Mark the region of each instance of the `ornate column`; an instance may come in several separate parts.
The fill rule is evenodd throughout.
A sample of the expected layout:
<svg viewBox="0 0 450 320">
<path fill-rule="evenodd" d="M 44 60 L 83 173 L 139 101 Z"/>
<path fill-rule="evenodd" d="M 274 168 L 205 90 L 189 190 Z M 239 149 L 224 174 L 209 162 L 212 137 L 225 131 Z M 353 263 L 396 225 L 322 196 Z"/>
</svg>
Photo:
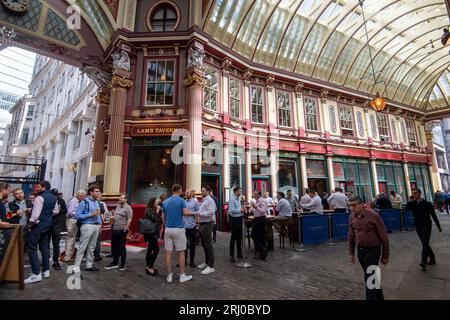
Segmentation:
<svg viewBox="0 0 450 320">
<path fill-rule="evenodd" d="M 89 175 L 92 177 L 99 176 L 103 175 L 105 170 L 105 152 L 104 148 L 105 132 L 105 122 L 107 118 L 110 101 L 110 90 L 105 88 L 100 88 L 97 95 L 96 99 L 97 105 L 97 111 L 95 129 L 95 135 L 92 161 L 91 170 Z"/>
<path fill-rule="evenodd" d="M 243 93 L 244 117 L 245 115 L 245 126 L 247 130 L 251 129 L 251 97 L 250 86 L 250 82 L 252 75 L 253 74 L 251 70 L 246 70 L 243 75 L 244 84 Z"/>
<path fill-rule="evenodd" d="M 272 196 L 276 196 L 276 192 L 278 191 L 278 171 L 279 167 L 278 163 L 279 155 L 279 140 L 272 137 L 271 136 L 269 141 L 270 163 L 270 176 Z"/>
<path fill-rule="evenodd" d="M 61 133 L 59 133 L 56 138 L 55 145 L 55 152 L 53 164 L 51 169 L 53 170 L 51 185 L 56 188 L 61 189 L 62 179 L 61 175 L 60 174 L 60 166 L 61 152 L 63 145 L 63 138 Z"/>
<path fill-rule="evenodd" d="M 334 178 L 333 159 L 333 154 L 331 148 L 328 148 L 327 146 L 326 158 L 327 164 L 327 168 L 329 187 L 329 191 L 331 195 L 331 191 L 335 188 L 334 183 Z"/>
<path fill-rule="evenodd" d="M 251 153 L 250 140 L 248 136 L 246 136 L 245 139 L 245 161 L 246 181 L 246 202 L 250 201 L 252 194 L 252 165 L 251 161 L 252 161 Z"/>
<path fill-rule="evenodd" d="M 110 122 L 107 148 L 108 152 L 106 158 L 104 176 L 104 199 L 113 200 L 118 197 L 120 190 L 123 146 L 124 130 L 124 123 L 128 90 L 133 84 L 131 79 L 130 65 L 130 61 L 127 53 L 123 50 L 113 55 L 114 60 L 113 65 L 114 70 L 111 82 L 110 117 Z"/>
<path fill-rule="evenodd" d="M 224 130 L 223 135 L 223 165 L 223 188 L 230 188 L 230 154 L 229 143 L 230 145 L 229 139 L 228 132 Z M 230 191 L 230 195 L 231 193 L 233 191 Z M 228 201 L 228 199 L 225 200 Z"/>
<path fill-rule="evenodd" d="M 63 176 L 61 185 L 61 189 L 60 191 L 64 193 L 64 198 L 69 199 L 71 198 L 73 190 L 73 186 L 75 182 L 76 166 L 73 162 L 73 154 L 74 146 L 76 135 L 76 128 L 73 121 L 71 122 L 69 127 L 66 132 L 67 136 L 67 140 L 63 166 Z"/>
<path fill-rule="evenodd" d="M 232 63 L 229 59 L 225 58 L 222 62 L 222 73 L 221 90 L 222 92 L 221 97 L 223 116 L 223 122 L 226 124 L 230 123 L 230 119 L 229 119 L 231 111 L 230 112 L 229 105 L 229 80 L 230 82 L 229 73 L 230 73 L 229 69 Z"/>
<path fill-rule="evenodd" d="M 371 155 L 370 156 L 370 164 L 371 168 L 372 178 L 375 194 L 376 195 L 378 195 L 380 191 L 379 189 L 378 180 L 377 170 L 376 163 L 376 158 L 373 154 L 372 156 L 372 151 L 370 151 Z"/>
<path fill-rule="evenodd" d="M 407 196 L 411 195 L 411 188 L 410 179 L 409 175 L 408 162 L 404 156 L 403 157 L 403 170 L 405 178 L 406 186 L 406 188 Z"/>
<path fill-rule="evenodd" d="M 200 193 L 201 187 L 201 173 L 202 151 L 202 128 L 203 90 L 206 83 L 204 76 L 204 67 L 203 60 L 204 56 L 203 45 L 195 40 L 189 48 L 188 55 L 188 61 L 184 83 L 188 90 L 188 97 L 189 111 L 188 120 L 190 137 L 187 148 L 186 165 L 186 189 L 193 189 Z"/>
<path fill-rule="evenodd" d="M 300 145 L 300 168 L 302 187 L 304 189 L 300 192 L 300 195 L 303 195 L 303 190 L 306 188 L 308 188 L 307 167 L 306 169 L 306 151 L 304 150 L 304 146 Z"/>
<path fill-rule="evenodd" d="M 440 125 L 440 121 L 430 121 L 425 124 L 425 131 L 427 146 L 427 152 L 431 154 L 431 164 L 429 167 L 430 176 L 433 190 L 433 193 L 435 193 L 439 190 L 442 190 L 442 186 L 437 159 L 433 143 L 433 129 Z"/>
</svg>

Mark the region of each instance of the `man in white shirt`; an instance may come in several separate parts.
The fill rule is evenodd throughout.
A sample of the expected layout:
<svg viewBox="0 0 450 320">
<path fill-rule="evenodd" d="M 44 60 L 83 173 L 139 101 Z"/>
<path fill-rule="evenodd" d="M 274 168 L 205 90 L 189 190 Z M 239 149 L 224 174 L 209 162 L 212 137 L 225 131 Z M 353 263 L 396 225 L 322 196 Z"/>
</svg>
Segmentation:
<svg viewBox="0 0 450 320">
<path fill-rule="evenodd" d="M 210 196 L 211 190 L 211 186 L 204 186 L 202 189 L 202 197 L 203 199 L 200 206 L 200 210 L 198 213 L 200 220 L 199 232 L 202 244 L 205 254 L 205 263 L 200 264 L 197 268 L 204 269 L 200 274 L 207 275 L 212 273 L 215 271 L 214 266 L 214 253 L 212 243 L 212 235 L 215 218 L 215 214 L 217 210 L 215 202 Z"/>
<path fill-rule="evenodd" d="M 319 214 L 323 214 L 323 209 L 321 201 L 321 198 L 316 194 L 315 190 L 310 189 L 308 195 L 310 198 L 310 202 L 302 205 L 302 208 L 305 209 L 310 210 L 311 215 L 312 214 L 314 213 Z"/>
<path fill-rule="evenodd" d="M 307 188 L 306 187 L 304 195 L 301 197 L 300 201 L 300 205 L 302 208 L 304 204 L 307 204 L 311 202 L 311 198 L 309 196 L 309 189 Z"/>
<path fill-rule="evenodd" d="M 337 187 L 336 187 L 334 192 L 327 200 L 328 204 L 329 204 L 331 209 L 333 209 L 335 213 L 346 212 L 347 210 L 347 201 L 348 201 L 347 197 L 343 194 L 343 190 L 341 188 Z"/>
<path fill-rule="evenodd" d="M 402 198 L 398 193 L 397 195 L 393 189 L 390 193 L 390 199 L 392 204 L 392 208 L 397 209 L 401 209 L 402 205 Z"/>
<path fill-rule="evenodd" d="M 268 208 L 268 214 L 273 214 L 273 209 L 275 205 L 275 201 L 269 196 L 269 192 L 265 191 L 267 192 L 264 193 L 263 200 L 266 201 Z"/>
</svg>

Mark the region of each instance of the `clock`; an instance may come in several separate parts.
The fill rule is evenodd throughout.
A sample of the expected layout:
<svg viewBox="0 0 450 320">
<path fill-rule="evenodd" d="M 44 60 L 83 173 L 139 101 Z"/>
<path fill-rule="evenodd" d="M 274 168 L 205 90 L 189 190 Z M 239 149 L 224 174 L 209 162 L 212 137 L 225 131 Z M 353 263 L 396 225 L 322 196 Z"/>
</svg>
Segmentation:
<svg viewBox="0 0 450 320">
<path fill-rule="evenodd" d="M 15 13 L 24 13 L 28 10 L 29 6 L 29 0 L 1 0 L 1 2 L 5 8 Z"/>
</svg>

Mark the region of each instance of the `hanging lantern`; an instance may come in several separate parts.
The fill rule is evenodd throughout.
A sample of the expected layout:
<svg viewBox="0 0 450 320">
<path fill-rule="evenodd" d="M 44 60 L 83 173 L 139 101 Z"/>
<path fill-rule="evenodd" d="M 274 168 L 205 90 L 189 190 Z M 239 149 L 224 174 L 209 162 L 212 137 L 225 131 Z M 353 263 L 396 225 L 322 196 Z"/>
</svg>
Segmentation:
<svg viewBox="0 0 450 320">
<path fill-rule="evenodd" d="M 386 99 L 380 96 L 379 91 L 378 93 L 377 91 L 376 96 L 373 100 L 370 101 L 370 105 L 375 111 L 379 112 L 384 110 L 387 104 Z"/>
</svg>

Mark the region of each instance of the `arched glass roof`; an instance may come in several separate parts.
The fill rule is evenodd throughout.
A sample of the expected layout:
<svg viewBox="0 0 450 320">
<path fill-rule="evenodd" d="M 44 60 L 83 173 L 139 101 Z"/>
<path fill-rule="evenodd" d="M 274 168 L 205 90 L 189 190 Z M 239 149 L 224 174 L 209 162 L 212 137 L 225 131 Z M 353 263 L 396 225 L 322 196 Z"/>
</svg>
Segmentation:
<svg viewBox="0 0 450 320">
<path fill-rule="evenodd" d="M 445 0 L 364 0 L 363 6 L 366 25 L 364 22 L 361 7 L 358 0 L 215 0 L 204 28 L 216 40 L 254 62 L 300 74 L 304 76 L 332 83 L 336 85 L 374 94 L 378 91 L 391 100 L 427 110 L 448 106 L 450 101 L 449 84 L 450 57 L 448 47 L 443 47 L 440 42 L 443 28 L 450 25 Z M 370 54 L 373 58 L 374 74 L 370 62 Z M 367 27 L 368 41 L 365 32 Z"/>
</svg>

